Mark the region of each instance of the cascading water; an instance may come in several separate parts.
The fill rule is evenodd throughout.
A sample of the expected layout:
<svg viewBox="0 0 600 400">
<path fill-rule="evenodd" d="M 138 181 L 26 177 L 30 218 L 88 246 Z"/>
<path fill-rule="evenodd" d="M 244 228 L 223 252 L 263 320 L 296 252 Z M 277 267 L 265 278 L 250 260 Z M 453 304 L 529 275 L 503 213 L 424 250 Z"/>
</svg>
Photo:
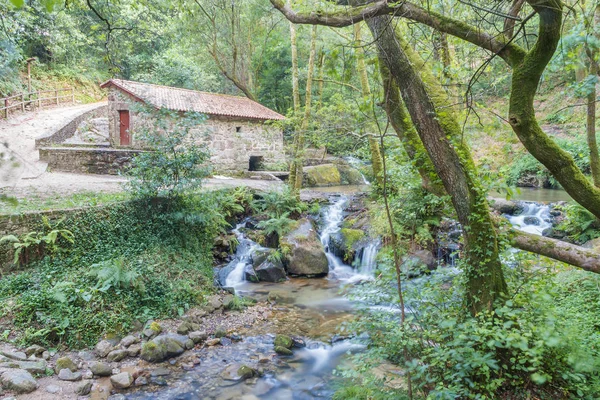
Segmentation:
<svg viewBox="0 0 600 400">
<path fill-rule="evenodd" d="M 375 266 L 376 255 L 380 245 L 379 241 L 369 244 L 362 252 L 361 264 L 357 270 L 346 264 L 332 250 L 330 244 L 332 236 L 338 233 L 341 229 L 344 217 L 343 211 L 348 199 L 343 196 L 329 206 L 324 215 L 325 224 L 321 233 L 320 238 L 325 250 L 329 265 L 329 277 L 335 279 L 349 283 L 353 283 L 372 279 Z"/>
<path fill-rule="evenodd" d="M 363 161 L 355 157 L 349 156 L 344 159 L 352 166 L 361 174 L 363 181 L 365 185 L 370 185 L 370 183 L 362 173 L 359 168 L 365 165 Z"/>
<path fill-rule="evenodd" d="M 550 206 L 545 204 L 541 204 L 533 202 L 523 202 L 524 208 L 522 213 L 517 216 L 506 216 L 510 223 L 518 229 L 531 234 L 542 235 L 545 229 L 552 227 L 550 211 Z"/>
<path fill-rule="evenodd" d="M 379 239 L 370 243 L 362 249 L 360 256 L 359 272 L 364 275 L 372 276 L 374 274 L 376 266 L 376 259 L 381 243 Z"/>
<path fill-rule="evenodd" d="M 238 241 L 235 258 L 222 270 L 229 271 L 223 283 L 225 287 L 230 287 L 235 288 L 245 282 L 245 273 L 247 266 L 251 265 L 253 252 L 262 247 L 246 237 L 240 230 L 240 229 L 245 227 L 246 223 L 245 221 L 237 226 L 232 232 L 235 234 Z"/>
</svg>

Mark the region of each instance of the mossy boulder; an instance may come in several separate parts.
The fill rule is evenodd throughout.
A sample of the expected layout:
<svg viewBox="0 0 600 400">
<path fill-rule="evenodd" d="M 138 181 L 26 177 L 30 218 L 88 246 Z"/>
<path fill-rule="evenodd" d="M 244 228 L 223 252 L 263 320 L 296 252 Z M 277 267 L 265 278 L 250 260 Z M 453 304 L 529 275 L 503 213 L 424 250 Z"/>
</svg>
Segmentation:
<svg viewBox="0 0 600 400">
<path fill-rule="evenodd" d="M 320 165 L 304 167 L 303 169 L 306 186 L 311 187 L 338 186 L 342 184 L 340 172 L 337 165 L 333 164 L 324 164 Z"/>
<path fill-rule="evenodd" d="M 73 372 L 77 371 L 78 369 L 77 365 L 68 357 L 61 357 L 56 361 L 55 368 L 55 373 L 57 374 L 63 369 L 68 369 Z"/>
<path fill-rule="evenodd" d="M 350 165 L 344 164 L 337 165 L 341 180 L 342 185 L 365 185 L 365 180 L 363 176 L 360 171 Z"/>
<path fill-rule="evenodd" d="M 307 219 L 302 219 L 297 222 L 296 228 L 281 238 L 281 246 L 285 253 L 285 262 L 288 274 L 299 276 L 321 276 L 326 275 L 329 271 L 329 267 L 327 257 L 323 246 L 320 241 L 312 221 Z"/>
<path fill-rule="evenodd" d="M 186 336 L 175 334 L 164 334 L 166 335 L 161 335 L 146 343 L 142 346 L 141 355 L 140 353 L 141 358 L 149 362 L 157 363 L 173 357 L 175 357 L 181 354 L 187 349 L 192 348 L 194 345 L 193 341 Z"/>
<path fill-rule="evenodd" d="M 275 347 L 275 351 L 277 354 L 284 355 L 293 355 L 293 354 L 292 350 L 289 349 L 281 346 L 277 346 Z"/>
<path fill-rule="evenodd" d="M 291 337 L 284 335 L 277 335 L 275 338 L 274 343 L 275 347 L 279 347 L 278 346 L 290 349 L 292 348 L 294 343 Z"/>
</svg>

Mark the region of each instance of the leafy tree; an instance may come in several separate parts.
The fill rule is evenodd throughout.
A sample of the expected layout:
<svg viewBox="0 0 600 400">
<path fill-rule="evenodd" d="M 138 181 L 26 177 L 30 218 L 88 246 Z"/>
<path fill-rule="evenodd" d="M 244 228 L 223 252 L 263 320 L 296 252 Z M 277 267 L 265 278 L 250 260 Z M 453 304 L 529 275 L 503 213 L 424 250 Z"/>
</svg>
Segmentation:
<svg viewBox="0 0 600 400">
<path fill-rule="evenodd" d="M 128 189 L 137 197 L 150 198 L 160 197 L 175 198 L 200 188 L 203 179 L 209 175 L 210 169 L 207 163 L 209 159 L 209 153 L 201 143 L 203 139 L 201 131 L 202 124 L 205 120 L 205 116 L 197 113 L 187 113 L 183 115 L 174 111 L 163 109 L 151 113 L 148 109 L 141 109 L 140 114 L 153 121 L 132 132 L 136 139 L 141 141 L 147 151 L 142 152 L 133 159 L 131 167 L 126 173 L 133 178 L 127 184 Z"/>
</svg>

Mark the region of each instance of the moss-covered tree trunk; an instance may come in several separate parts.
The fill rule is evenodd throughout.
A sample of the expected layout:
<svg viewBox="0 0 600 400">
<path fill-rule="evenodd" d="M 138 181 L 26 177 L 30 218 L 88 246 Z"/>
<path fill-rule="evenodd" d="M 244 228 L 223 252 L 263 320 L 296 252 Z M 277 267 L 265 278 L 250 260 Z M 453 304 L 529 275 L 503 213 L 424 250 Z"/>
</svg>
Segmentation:
<svg viewBox="0 0 600 400">
<path fill-rule="evenodd" d="M 496 301 L 508 292 L 500 261 L 498 238 L 483 189 L 479 183 L 476 170 L 468 149 L 462 141 L 460 126 L 447 109 L 448 97 L 423 61 L 394 30 L 395 25 L 390 16 L 380 16 L 366 21 L 376 40 L 380 62 L 386 66 L 400 90 L 402 97 L 421 140 L 447 193 L 451 196 L 452 202 L 464 231 L 466 292 L 466 305 L 472 314 L 493 308 Z"/>
<path fill-rule="evenodd" d="M 354 42 L 356 53 L 357 72 L 359 76 L 361 84 L 361 90 L 364 100 L 367 101 L 371 97 L 371 93 L 365 61 L 365 54 L 362 42 L 361 31 L 361 23 L 353 24 L 354 34 Z M 375 137 L 369 136 L 368 141 L 370 150 L 371 162 L 374 177 L 376 182 L 379 187 L 383 187 L 383 170 L 382 157 L 379 142 Z"/>
<path fill-rule="evenodd" d="M 303 179 L 303 162 L 306 132 L 307 130 L 311 115 L 312 97 L 312 88 L 314 68 L 316 52 L 317 25 L 313 25 L 311 31 L 311 42 L 306 85 L 305 92 L 305 106 L 303 120 L 299 132 L 297 132 L 297 138 L 294 161 L 295 167 L 295 175 L 293 183 L 293 190 L 298 193 L 302 187 Z"/>
<path fill-rule="evenodd" d="M 587 97 L 587 117 L 586 126 L 587 140 L 590 156 L 590 164 L 593 180 L 596 187 L 600 187 L 600 158 L 596 135 L 596 86 L 595 83 Z M 588 60 L 589 70 L 589 74 L 595 77 L 599 75 L 600 69 L 597 59 L 598 51 L 595 46 L 590 46 L 587 41 L 585 47 Z M 600 41 L 600 35 L 595 34 L 595 30 L 600 26 L 600 3 L 594 7 L 592 18 L 586 24 L 587 30 L 593 32 L 592 36 L 595 40 Z"/>
</svg>

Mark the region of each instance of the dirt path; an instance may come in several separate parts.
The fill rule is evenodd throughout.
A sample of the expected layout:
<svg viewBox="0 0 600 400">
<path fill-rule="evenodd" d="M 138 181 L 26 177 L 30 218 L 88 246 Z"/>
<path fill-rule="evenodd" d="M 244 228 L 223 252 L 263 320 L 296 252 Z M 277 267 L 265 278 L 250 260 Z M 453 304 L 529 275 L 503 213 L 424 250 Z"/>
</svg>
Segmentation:
<svg viewBox="0 0 600 400">
<path fill-rule="evenodd" d="M 39 161 L 39 155 L 35 147 L 35 139 L 58 129 L 82 112 L 98 107 L 97 103 L 58 108 L 46 109 L 35 112 L 28 112 L 12 116 L 7 120 L 0 120 L 0 142 L 2 143 L 0 153 L 0 188 L 18 187 L 23 180 L 39 177 L 46 169 L 46 165 Z"/>
</svg>

